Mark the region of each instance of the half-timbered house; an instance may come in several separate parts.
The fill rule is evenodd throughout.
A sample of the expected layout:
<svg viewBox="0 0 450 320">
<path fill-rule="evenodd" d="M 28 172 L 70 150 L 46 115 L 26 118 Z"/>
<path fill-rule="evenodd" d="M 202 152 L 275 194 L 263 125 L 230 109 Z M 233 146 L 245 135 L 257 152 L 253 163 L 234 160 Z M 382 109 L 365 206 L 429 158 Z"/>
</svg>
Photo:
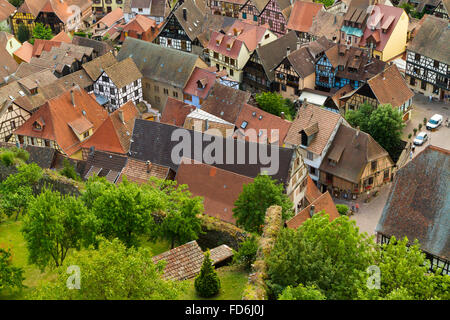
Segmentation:
<svg viewBox="0 0 450 320">
<path fill-rule="evenodd" d="M 207 4 L 211 10 L 212 14 L 216 15 L 229 16 L 227 17 L 239 18 L 241 8 L 245 4 L 247 0 L 208 0 Z"/>
<path fill-rule="evenodd" d="M 12 30 L 16 37 L 18 33 L 18 29 L 20 25 L 24 25 L 27 29 L 30 35 L 32 35 L 32 32 L 35 26 L 35 20 L 38 15 L 40 10 L 43 6 L 47 0 L 25 0 L 15 13 L 11 16 L 11 20 Z"/>
<path fill-rule="evenodd" d="M 450 43 L 450 30 L 448 27 L 448 21 L 432 16 L 427 16 L 422 26 L 407 49 L 406 62 L 406 80 L 411 89 L 416 92 L 442 100 L 450 100 L 450 57 L 448 47 L 448 43 Z"/>
<path fill-rule="evenodd" d="M 103 71 L 94 84 L 94 95 L 103 97 L 103 100 L 108 101 L 108 108 L 110 112 L 117 109 L 122 105 L 131 100 L 135 104 L 139 103 L 143 98 L 142 87 L 142 83 L 141 81 L 142 75 L 131 58 L 127 58 L 110 66 L 103 70 Z"/>
<path fill-rule="evenodd" d="M 313 22 L 313 18 L 324 8 L 323 4 L 314 2 L 296 1 L 293 6 L 291 11 L 287 25 L 287 29 L 291 30 L 296 32 L 301 42 L 301 43 L 305 43 L 310 42 L 312 38 L 309 32 Z"/>
</svg>

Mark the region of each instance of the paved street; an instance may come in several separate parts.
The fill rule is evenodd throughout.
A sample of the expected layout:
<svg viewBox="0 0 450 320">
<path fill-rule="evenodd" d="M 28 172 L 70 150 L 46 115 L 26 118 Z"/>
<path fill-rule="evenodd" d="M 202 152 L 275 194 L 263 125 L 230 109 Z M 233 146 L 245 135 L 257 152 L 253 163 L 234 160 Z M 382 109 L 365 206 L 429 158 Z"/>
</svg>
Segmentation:
<svg viewBox="0 0 450 320">
<path fill-rule="evenodd" d="M 369 203 L 364 203 L 366 196 L 362 195 L 357 201 L 359 205 L 359 212 L 354 214 L 350 219 L 355 221 L 361 232 L 366 232 L 370 235 L 375 235 L 375 229 L 388 197 L 390 189 L 392 184 L 390 183 L 380 189 L 377 197 L 372 198 Z M 428 119 L 436 113 L 441 114 L 444 118 L 444 122 L 447 117 L 450 118 L 450 104 L 436 101 L 430 102 L 427 97 L 420 95 L 416 95 L 413 99 L 413 107 L 411 119 L 405 128 L 403 137 L 406 141 L 409 133 L 412 133 L 413 128 L 417 128 L 419 123 L 423 123 L 424 116 Z M 431 143 L 442 148 L 450 149 L 450 129 L 442 125 L 436 131 L 430 132 L 423 127 L 421 131 L 426 131 L 431 137 Z M 336 204 L 341 203 L 350 206 L 357 204 L 349 201 L 345 201 L 340 199 L 333 199 Z M 417 155 L 424 148 L 430 143 L 430 141 L 422 146 L 417 146 L 413 157 Z"/>
</svg>

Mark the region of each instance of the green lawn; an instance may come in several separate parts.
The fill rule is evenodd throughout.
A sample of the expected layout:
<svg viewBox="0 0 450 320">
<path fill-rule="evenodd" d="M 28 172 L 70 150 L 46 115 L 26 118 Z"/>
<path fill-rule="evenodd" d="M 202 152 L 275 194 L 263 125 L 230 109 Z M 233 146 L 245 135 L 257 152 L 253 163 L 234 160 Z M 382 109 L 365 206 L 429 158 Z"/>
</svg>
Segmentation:
<svg viewBox="0 0 450 320">
<path fill-rule="evenodd" d="M 198 296 L 195 291 L 194 284 L 194 279 L 189 280 L 186 282 L 190 285 L 184 295 L 180 297 L 180 300 L 241 300 L 243 291 L 247 283 L 248 279 L 248 273 L 244 271 L 240 268 L 235 266 L 227 266 L 216 269 L 221 282 L 221 289 L 219 294 L 209 299 L 205 299 Z"/>
</svg>

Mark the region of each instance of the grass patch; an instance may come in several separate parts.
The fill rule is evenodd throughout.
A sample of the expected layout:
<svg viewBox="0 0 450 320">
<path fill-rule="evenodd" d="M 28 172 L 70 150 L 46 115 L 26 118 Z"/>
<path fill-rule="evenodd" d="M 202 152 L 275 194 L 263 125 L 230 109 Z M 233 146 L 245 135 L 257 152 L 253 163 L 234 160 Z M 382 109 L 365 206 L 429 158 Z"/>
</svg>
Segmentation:
<svg viewBox="0 0 450 320">
<path fill-rule="evenodd" d="M 242 294 L 244 290 L 248 280 L 248 273 L 241 268 L 237 266 L 227 266 L 216 269 L 221 282 L 221 288 L 218 294 L 211 298 L 207 299 L 197 296 L 194 285 L 194 278 L 186 281 L 189 285 L 185 293 L 181 295 L 180 300 L 242 300 Z"/>
</svg>

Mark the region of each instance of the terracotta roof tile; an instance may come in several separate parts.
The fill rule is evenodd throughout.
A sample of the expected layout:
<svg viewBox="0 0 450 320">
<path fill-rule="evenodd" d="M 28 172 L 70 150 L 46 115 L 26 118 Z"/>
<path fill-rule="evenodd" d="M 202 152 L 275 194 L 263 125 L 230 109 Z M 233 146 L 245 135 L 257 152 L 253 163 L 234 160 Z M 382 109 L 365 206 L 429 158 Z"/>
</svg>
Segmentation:
<svg viewBox="0 0 450 320">
<path fill-rule="evenodd" d="M 152 163 L 135 159 L 129 158 L 126 165 L 123 169 L 118 180 L 117 179 L 117 183 L 121 182 L 124 176 L 126 176 L 127 180 L 135 182 L 139 184 L 148 183 L 150 178 L 153 177 L 164 180 L 170 177 L 171 169 L 167 167 L 160 165 L 154 164 Z"/>
<path fill-rule="evenodd" d="M 55 41 L 56 41 L 68 43 L 72 43 L 72 39 L 70 38 L 66 32 L 62 31 L 59 33 L 50 40 Z"/>
<path fill-rule="evenodd" d="M 23 61 L 29 63 L 32 57 L 33 47 L 34 46 L 27 41 L 25 41 L 20 48 L 15 51 L 14 52 L 13 54 Z"/>
<path fill-rule="evenodd" d="M 206 99 L 211 89 L 214 85 L 216 81 L 216 73 L 201 68 L 195 67 L 195 68 L 190 77 L 183 91 L 187 94 L 198 97 L 201 99 Z M 199 87 L 198 81 L 202 82 L 203 88 Z"/>
<path fill-rule="evenodd" d="M 308 202 L 311 203 L 313 202 L 322 195 L 322 194 L 315 184 L 314 182 L 308 174 L 307 176 L 307 180 L 306 191 L 305 196 Z"/>
<path fill-rule="evenodd" d="M 115 85 L 119 89 L 120 89 L 134 82 L 134 81 L 143 78 L 141 73 L 136 66 L 132 58 L 127 58 L 110 66 L 105 68 L 104 71 Z"/>
<path fill-rule="evenodd" d="M 6 0 L 0 0 L 0 21 L 3 21 L 9 18 L 12 13 L 16 10 L 16 8 Z"/>
<path fill-rule="evenodd" d="M 117 61 L 113 54 L 111 52 L 107 52 L 107 53 L 92 60 L 88 62 L 83 64 L 82 67 L 87 73 L 91 78 L 95 82 L 100 76 L 105 69 L 117 63 Z"/>
<path fill-rule="evenodd" d="M 168 98 L 161 117 L 160 122 L 181 127 L 183 127 L 186 118 L 188 114 L 195 110 L 195 106 L 189 105 L 182 101 L 169 97 Z"/>
<path fill-rule="evenodd" d="M 309 32 L 310 28 L 311 28 L 313 19 L 317 14 L 323 7 L 323 4 L 319 3 L 299 1 L 296 1 L 291 11 L 289 19 L 287 26 L 288 29 L 303 32 Z"/>
</svg>

